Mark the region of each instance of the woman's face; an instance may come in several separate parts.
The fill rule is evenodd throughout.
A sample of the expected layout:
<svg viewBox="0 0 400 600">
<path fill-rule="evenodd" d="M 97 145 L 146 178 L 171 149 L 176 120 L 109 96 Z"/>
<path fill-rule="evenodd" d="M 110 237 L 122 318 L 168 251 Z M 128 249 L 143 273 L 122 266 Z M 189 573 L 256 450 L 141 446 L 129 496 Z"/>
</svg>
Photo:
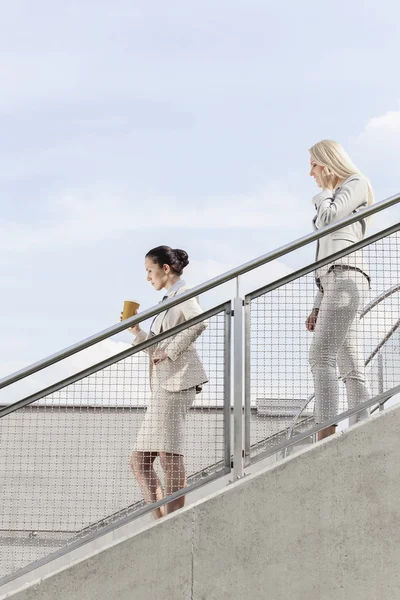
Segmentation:
<svg viewBox="0 0 400 600">
<path fill-rule="evenodd" d="M 164 265 L 162 268 L 149 257 L 146 257 L 145 262 L 145 268 L 147 275 L 147 279 L 156 290 L 159 291 L 164 288 L 166 282 L 168 278 L 168 274 L 170 270 L 169 265 Z"/>
<path fill-rule="evenodd" d="M 314 178 L 316 182 L 319 187 L 322 187 L 322 185 L 320 177 L 322 171 L 324 167 L 323 166 L 316 163 L 314 159 L 310 156 L 310 163 L 311 167 L 310 172 L 310 176 L 314 177 Z"/>
</svg>

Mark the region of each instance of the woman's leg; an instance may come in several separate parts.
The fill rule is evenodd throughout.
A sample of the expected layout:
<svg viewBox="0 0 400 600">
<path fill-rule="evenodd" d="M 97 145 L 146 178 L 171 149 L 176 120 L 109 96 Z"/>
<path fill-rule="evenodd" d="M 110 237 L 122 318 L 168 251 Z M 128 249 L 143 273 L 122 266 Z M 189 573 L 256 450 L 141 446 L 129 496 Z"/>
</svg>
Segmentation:
<svg viewBox="0 0 400 600">
<path fill-rule="evenodd" d="M 347 400 L 349 409 L 354 407 L 368 400 L 371 396 L 365 373 L 365 366 L 361 343 L 361 325 L 358 313 L 350 326 L 345 341 L 340 349 L 338 356 L 338 363 L 340 375 L 346 386 Z M 360 297 L 359 310 L 368 290 L 368 285 L 364 276 L 360 274 L 355 274 L 360 292 Z M 358 422 L 368 417 L 370 413 L 369 409 L 364 409 L 349 418 L 350 425 Z"/>
<path fill-rule="evenodd" d="M 183 489 L 186 485 L 186 475 L 183 456 L 178 454 L 174 454 L 165 452 L 160 452 L 160 461 L 164 474 L 164 482 L 165 496 L 167 496 L 178 490 Z M 165 507 L 165 514 L 168 514 L 183 507 L 185 503 L 185 496 L 181 496 L 181 497 L 168 503 Z"/>
<path fill-rule="evenodd" d="M 341 273 L 332 272 L 324 277 L 324 294 L 319 313 L 310 350 L 310 365 L 314 380 L 315 398 L 315 415 L 316 423 L 320 423 L 338 414 L 338 406 L 339 394 L 337 370 L 338 354 L 347 337 L 349 329 L 357 314 L 359 303 L 359 292 L 354 277 L 349 276 L 349 271 Z M 318 439 L 323 439 L 335 432 L 335 426 L 330 426 L 319 433 Z"/>
<path fill-rule="evenodd" d="M 133 451 L 131 457 L 130 464 L 131 470 L 136 479 L 141 490 L 145 501 L 147 505 L 160 500 L 164 497 L 161 483 L 153 466 L 154 461 L 157 456 L 157 453 L 138 451 Z M 164 507 L 160 507 L 152 511 L 154 518 L 158 519 L 164 516 Z"/>
</svg>

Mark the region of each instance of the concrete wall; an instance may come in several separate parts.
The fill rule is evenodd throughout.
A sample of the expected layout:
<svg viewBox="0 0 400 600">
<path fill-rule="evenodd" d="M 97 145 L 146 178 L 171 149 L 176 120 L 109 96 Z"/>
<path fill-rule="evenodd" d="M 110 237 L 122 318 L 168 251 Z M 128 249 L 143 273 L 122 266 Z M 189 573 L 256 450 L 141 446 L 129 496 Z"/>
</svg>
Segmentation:
<svg viewBox="0 0 400 600">
<path fill-rule="evenodd" d="M 18 600 L 156 600 L 251 600 L 256 599 L 281 600 L 394 600 L 400 597 L 400 412 L 400 408 L 394 408 L 272 467 L 250 476 L 107 550 L 54 575 L 32 587 L 8 597 Z"/>
<path fill-rule="evenodd" d="M 83 408 L 66 406 L 58 408 L 32 407 L 9 415 L 0 421 L 0 579 L 66 545 L 80 530 L 114 514 L 141 500 L 142 495 L 129 469 L 129 460 L 133 444 L 144 415 L 144 410 L 126 408 Z M 224 459 L 224 416 L 222 410 L 205 406 L 190 409 L 187 420 L 188 433 L 185 460 L 188 477 L 210 468 Z M 251 416 L 252 441 L 263 449 L 262 440 L 283 431 L 292 421 L 293 417 L 260 416 L 254 410 Z M 162 474 L 157 460 L 155 465 L 162 480 Z M 283 440 L 273 438 L 270 445 Z"/>
</svg>

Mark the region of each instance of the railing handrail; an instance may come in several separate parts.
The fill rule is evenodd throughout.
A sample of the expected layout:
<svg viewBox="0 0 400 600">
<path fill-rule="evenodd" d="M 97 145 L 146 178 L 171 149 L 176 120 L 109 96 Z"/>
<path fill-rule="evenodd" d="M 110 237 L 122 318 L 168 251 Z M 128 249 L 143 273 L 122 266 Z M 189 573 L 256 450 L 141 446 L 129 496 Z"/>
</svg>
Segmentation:
<svg viewBox="0 0 400 600">
<path fill-rule="evenodd" d="M 110 366 L 118 362 L 143 351 L 155 344 L 175 335 L 186 329 L 195 325 L 223 311 L 230 311 L 231 304 L 230 301 L 223 303 L 169 329 L 158 334 L 138 344 L 132 345 L 126 350 L 117 353 L 67 377 L 35 392 L 21 399 L 4 406 L 0 406 L 0 419 L 29 405 L 78 381 Z"/>
<path fill-rule="evenodd" d="M 192 288 L 186 292 L 180 294 L 169 300 L 148 309 L 137 315 L 125 320 L 62 350 L 1 379 L 0 380 L 0 390 L 16 382 L 106 339 L 183 302 L 197 296 L 283 256 L 313 242 L 330 233 L 388 208 L 400 202 L 400 193 L 399 193 L 349 216 L 293 241 L 243 264 Z"/>
</svg>

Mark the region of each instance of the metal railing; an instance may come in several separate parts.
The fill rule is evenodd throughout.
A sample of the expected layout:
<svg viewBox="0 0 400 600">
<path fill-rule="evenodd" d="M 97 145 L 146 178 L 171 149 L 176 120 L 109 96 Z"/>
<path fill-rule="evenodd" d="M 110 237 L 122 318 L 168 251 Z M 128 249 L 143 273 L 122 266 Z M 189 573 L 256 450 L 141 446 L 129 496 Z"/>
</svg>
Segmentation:
<svg viewBox="0 0 400 600">
<path fill-rule="evenodd" d="M 312 416 L 304 412 L 314 398 L 312 377 L 308 364 L 309 343 L 312 337 L 305 330 L 304 322 L 313 302 L 315 291 L 314 270 L 346 256 L 363 253 L 363 259 L 372 278 L 372 287 L 378 298 L 367 304 L 361 313 L 362 331 L 365 341 L 366 366 L 370 364 L 399 328 L 400 295 L 395 293 L 399 290 L 400 270 L 400 224 L 396 224 L 326 259 L 303 268 L 247 295 L 245 299 L 246 340 L 245 345 L 245 413 L 245 465 L 269 455 L 265 448 L 272 450 L 284 440 L 289 440 L 296 429 L 311 428 Z M 270 423 L 256 407 L 264 397 L 279 399 L 275 403 L 281 411 L 281 419 L 276 431 L 271 436 Z M 397 376 L 399 364 L 393 359 L 386 366 L 394 386 L 400 381 Z M 382 392 L 382 357 L 381 356 L 376 379 L 373 383 L 373 395 Z M 382 257 L 390 258 L 391 268 L 382 269 Z M 342 393 L 339 413 L 346 409 L 345 399 Z M 379 316 L 372 319 L 373 311 L 382 305 L 382 310 Z M 257 412 L 257 417 L 252 416 L 252 406 Z M 290 415 L 284 407 L 293 407 Z"/>
<path fill-rule="evenodd" d="M 189 299 L 197 296 L 236 278 L 313 242 L 332 232 L 394 206 L 400 202 L 400 195 L 395 195 L 369 207 L 319 230 L 302 237 L 273 251 L 233 269 L 204 283 L 194 287 L 190 290 L 167 301 L 163 305 L 163 312 Z M 157 315 L 161 310 L 160 306 L 156 305 L 138 315 L 126 320 L 69 347 L 10 375 L 0 379 L 0 389 L 39 371 L 116 334 Z M 321 260 L 318 265 L 325 263 Z"/>
<path fill-rule="evenodd" d="M 34 561 L 48 561 L 49 555 L 76 548 L 110 529 L 111 525 L 103 526 L 112 514 L 120 516 L 111 520 L 115 528 L 148 512 L 148 507 L 140 504 L 143 492 L 129 470 L 129 459 L 136 442 L 139 446 L 135 466 L 136 474 L 147 473 L 147 457 L 143 448 L 149 431 L 165 451 L 164 461 L 168 462 L 173 452 L 185 457 L 185 461 L 157 473 L 165 493 L 151 503 L 151 510 L 167 505 L 185 494 L 230 472 L 231 466 L 231 404 L 230 393 L 231 303 L 227 302 L 207 311 L 195 318 L 83 370 L 1 409 L 0 478 L 3 483 L 0 492 L 2 511 L 0 518 L 0 575 L 5 576 Z M 161 344 L 171 352 L 188 343 L 194 354 L 193 341 L 197 337 L 196 350 L 210 381 L 197 396 L 194 389 L 174 394 L 174 389 L 176 373 L 182 367 L 179 354 L 174 361 L 175 370 L 160 370 L 152 379 L 152 403 L 148 392 L 150 382 L 145 351 L 150 352 Z M 191 452 L 192 436 L 203 450 Z M 195 338 L 185 341 L 181 336 L 193 331 Z M 143 429 L 150 410 L 153 421 Z M 163 434 L 172 430 L 169 438 Z M 183 420 L 186 431 L 182 432 Z"/>
<path fill-rule="evenodd" d="M 74 356 L 83 357 L 85 351 L 137 324 L 236 278 L 237 296 L 189 321 L 142 343 L 87 365 L 85 361 L 71 373 L 0 408 L 0 472 L 4 483 L 1 502 L 5 508 L 0 518 L 1 583 L 36 565 L 85 543 L 140 516 L 165 506 L 192 490 L 233 471 L 233 479 L 241 478 L 246 465 L 303 441 L 327 425 L 315 427 L 310 413 L 292 428 L 297 434 L 286 440 L 287 430 L 293 420 L 292 405 L 304 396 L 309 382 L 305 335 L 297 325 L 304 324 L 303 305 L 298 302 L 300 291 L 306 302 L 310 302 L 315 288 L 313 271 L 335 259 L 368 248 L 371 255 L 387 240 L 394 240 L 400 228 L 399 223 L 322 261 L 308 265 L 253 292 L 242 299 L 239 295 L 240 276 L 303 247 L 340 228 L 397 204 L 400 199 L 397 195 L 229 271 L 188 291 L 0 380 L 0 389 L 6 390 Z M 146 354 L 157 345 L 167 343 L 204 321 L 208 326 L 195 342 L 198 355 L 208 375 L 209 382 L 196 397 L 188 398 L 184 455 L 187 483 L 149 504 L 143 504 L 142 494 L 129 471 L 129 456 L 152 404 Z M 275 404 L 267 417 L 262 416 L 261 405 L 267 397 L 285 404 L 283 416 Z M 371 407 L 398 392 L 398 386 L 386 384 L 386 389 L 368 403 Z M 385 301 L 397 298 L 398 279 L 387 292 L 377 290 Z M 343 403 L 337 422 L 356 414 L 360 407 L 348 410 Z M 286 373 L 284 392 L 275 382 L 281 373 Z M 390 316 L 397 309 L 395 301 L 390 310 Z M 369 333 L 380 333 L 371 324 Z M 166 490 L 169 483 L 162 479 L 161 484 Z M 254 372 L 255 357 L 260 365 Z M 398 242 L 390 242 L 392 251 Z"/>
<path fill-rule="evenodd" d="M 366 368 L 375 357 L 400 327 L 400 318 L 396 320 L 396 321 L 385 334 L 365 360 L 364 364 Z M 376 298 L 364 307 L 364 308 L 360 313 L 360 319 L 362 319 L 374 308 L 393 294 L 400 291 L 400 284 L 397 284 L 389 289 L 382 293 Z M 287 434 L 287 439 L 290 439 L 297 424 L 301 416 L 307 408 L 310 403 L 314 400 L 315 396 L 314 391 L 300 407 L 294 418 L 293 422 L 288 429 Z M 383 366 L 382 355 L 379 355 L 379 382 L 380 380 L 379 392 L 383 392 Z M 382 409 L 384 405 L 390 398 L 386 398 L 386 400 L 373 409 L 371 411 L 371 415 L 377 408 Z"/>
</svg>

